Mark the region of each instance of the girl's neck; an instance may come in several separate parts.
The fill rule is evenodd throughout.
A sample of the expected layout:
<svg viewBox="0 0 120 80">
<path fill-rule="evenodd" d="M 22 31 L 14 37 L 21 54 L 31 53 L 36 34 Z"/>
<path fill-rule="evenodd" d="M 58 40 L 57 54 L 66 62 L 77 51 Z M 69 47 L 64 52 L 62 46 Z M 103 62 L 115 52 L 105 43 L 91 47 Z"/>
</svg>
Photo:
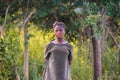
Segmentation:
<svg viewBox="0 0 120 80">
<path fill-rule="evenodd" d="M 55 41 L 59 43 L 62 43 L 66 41 L 62 38 L 56 38 L 56 40 Z"/>
</svg>

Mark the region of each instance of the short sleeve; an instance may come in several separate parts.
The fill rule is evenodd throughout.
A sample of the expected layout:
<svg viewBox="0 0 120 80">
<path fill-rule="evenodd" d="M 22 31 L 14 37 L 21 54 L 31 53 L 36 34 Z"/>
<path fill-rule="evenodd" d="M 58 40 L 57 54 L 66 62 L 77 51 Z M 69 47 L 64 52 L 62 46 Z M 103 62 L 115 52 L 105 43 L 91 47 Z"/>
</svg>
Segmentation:
<svg viewBox="0 0 120 80">
<path fill-rule="evenodd" d="M 48 44 L 47 44 L 45 49 L 44 56 L 45 59 L 49 59 L 50 55 L 50 51 L 51 47 L 50 43 Z"/>
<path fill-rule="evenodd" d="M 69 45 L 69 52 L 68 59 L 70 62 L 73 58 L 73 46 L 71 45 Z"/>
</svg>

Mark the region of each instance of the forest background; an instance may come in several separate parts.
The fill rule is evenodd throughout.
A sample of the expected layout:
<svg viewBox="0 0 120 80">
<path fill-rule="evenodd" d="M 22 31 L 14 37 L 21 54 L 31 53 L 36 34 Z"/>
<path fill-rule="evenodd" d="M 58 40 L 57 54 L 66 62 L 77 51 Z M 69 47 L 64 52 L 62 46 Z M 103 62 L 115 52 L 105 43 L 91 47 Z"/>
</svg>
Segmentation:
<svg viewBox="0 0 120 80">
<path fill-rule="evenodd" d="M 53 31 L 52 28 L 52 24 L 56 21 L 61 21 L 66 23 L 66 32 L 65 39 L 73 45 L 74 49 L 73 61 L 71 67 L 71 74 L 72 80 L 120 80 L 120 0 L 0 0 L 0 80 L 41 80 L 43 70 L 45 66 L 44 59 L 44 50 L 47 43 L 54 39 Z"/>
</svg>

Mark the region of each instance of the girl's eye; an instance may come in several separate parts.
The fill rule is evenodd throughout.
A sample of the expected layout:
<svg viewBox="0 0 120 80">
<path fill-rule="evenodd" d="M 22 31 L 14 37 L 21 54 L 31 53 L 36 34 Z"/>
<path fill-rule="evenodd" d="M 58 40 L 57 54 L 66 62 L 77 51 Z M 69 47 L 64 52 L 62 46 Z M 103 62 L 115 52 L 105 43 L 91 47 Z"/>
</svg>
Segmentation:
<svg viewBox="0 0 120 80">
<path fill-rule="evenodd" d="M 58 32 L 58 30 L 55 30 L 55 32 Z"/>
<path fill-rule="evenodd" d="M 64 30 L 61 29 L 59 30 L 55 30 L 55 32 L 59 32 L 58 31 L 62 32 Z"/>
</svg>

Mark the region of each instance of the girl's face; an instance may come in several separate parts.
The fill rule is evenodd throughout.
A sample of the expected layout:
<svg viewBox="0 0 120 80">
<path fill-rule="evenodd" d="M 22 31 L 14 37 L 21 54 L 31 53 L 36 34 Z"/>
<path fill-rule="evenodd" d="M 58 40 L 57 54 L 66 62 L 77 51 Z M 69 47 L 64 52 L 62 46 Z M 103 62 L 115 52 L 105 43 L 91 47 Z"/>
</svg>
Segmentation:
<svg viewBox="0 0 120 80">
<path fill-rule="evenodd" d="M 60 26 L 56 25 L 54 29 L 54 33 L 56 37 L 57 38 L 64 38 L 65 32 L 64 28 Z"/>
</svg>

